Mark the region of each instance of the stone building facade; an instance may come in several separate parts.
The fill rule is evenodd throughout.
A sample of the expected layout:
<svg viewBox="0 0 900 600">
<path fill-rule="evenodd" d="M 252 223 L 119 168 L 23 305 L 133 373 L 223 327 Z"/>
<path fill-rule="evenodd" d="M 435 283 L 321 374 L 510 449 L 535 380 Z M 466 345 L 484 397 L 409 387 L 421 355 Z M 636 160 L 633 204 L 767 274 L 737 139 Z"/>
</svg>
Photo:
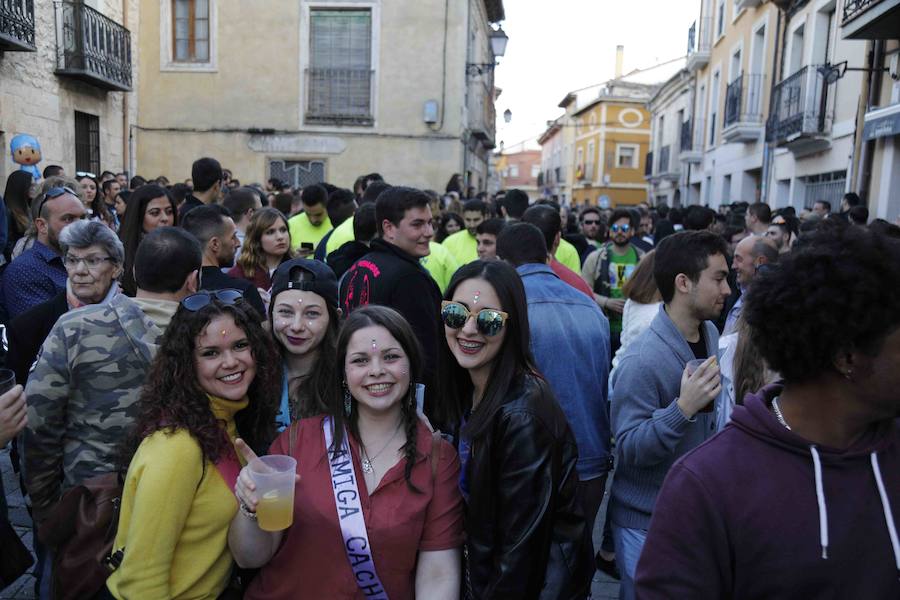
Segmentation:
<svg viewBox="0 0 900 600">
<path fill-rule="evenodd" d="M 0 142 L 4 156 L 0 163 L 0 182 L 19 166 L 10 157 L 9 143 L 18 134 L 25 133 L 37 137 L 42 149 L 41 169 L 50 164 L 59 164 L 71 175 L 77 170 L 97 172 L 101 170 L 130 171 L 129 133 L 137 118 L 137 77 L 132 66 L 136 59 L 136 30 L 138 23 L 138 0 L 86 0 L 82 1 L 10 0 L 0 4 L 4 32 L 0 31 Z"/>
</svg>

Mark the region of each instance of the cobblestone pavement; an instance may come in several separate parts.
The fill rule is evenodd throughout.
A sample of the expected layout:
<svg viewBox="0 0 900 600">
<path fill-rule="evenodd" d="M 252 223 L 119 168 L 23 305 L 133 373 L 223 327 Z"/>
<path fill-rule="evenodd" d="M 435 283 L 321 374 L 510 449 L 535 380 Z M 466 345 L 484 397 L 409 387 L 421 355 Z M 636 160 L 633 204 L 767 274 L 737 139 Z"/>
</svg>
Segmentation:
<svg viewBox="0 0 900 600">
<path fill-rule="evenodd" d="M 30 549 L 32 545 L 32 539 L 31 520 L 27 511 L 20 493 L 18 480 L 11 467 L 8 450 L 0 450 L 0 463 L 9 511 L 10 520 L 17 532 Z M 34 579 L 29 571 L 10 586 L 0 592 L 0 600 L 19 599 L 34 599 Z M 592 600 L 613 600 L 618 599 L 619 583 L 598 571 L 592 583 Z M 594 532 L 594 540 L 595 546 L 599 546 L 602 528 L 608 497 L 607 493 L 599 514 L 596 519 L 597 527 Z"/>
<path fill-rule="evenodd" d="M 9 509 L 9 517 L 14 529 L 30 550 L 32 546 L 32 524 L 31 519 L 25 507 L 19 488 L 18 478 L 12 470 L 8 450 L 4 449 L 0 451 L 0 470 L 2 470 L 3 484 L 6 494 L 6 498 Z M 10 586 L 0 592 L 0 599 L 34 599 L 34 579 L 32 575 L 33 566 L 29 571 Z"/>
</svg>

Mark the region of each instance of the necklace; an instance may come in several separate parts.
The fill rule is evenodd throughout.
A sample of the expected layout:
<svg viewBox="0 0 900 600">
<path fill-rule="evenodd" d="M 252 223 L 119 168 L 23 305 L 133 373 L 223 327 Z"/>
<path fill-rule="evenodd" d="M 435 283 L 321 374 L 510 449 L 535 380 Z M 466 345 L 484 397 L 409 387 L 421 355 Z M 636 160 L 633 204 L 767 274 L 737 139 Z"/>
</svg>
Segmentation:
<svg viewBox="0 0 900 600">
<path fill-rule="evenodd" d="M 365 455 L 362 461 L 362 468 L 364 472 L 370 474 L 374 472 L 374 467 L 372 463 L 387 448 L 396 437 L 402 425 L 402 417 L 401 420 L 390 439 L 385 444 L 375 455 L 370 458 L 364 444 L 362 444 L 363 453 Z"/>
<path fill-rule="evenodd" d="M 784 426 L 787 430 L 791 431 L 792 429 L 786 421 L 780 408 L 778 404 L 778 399 L 779 398 L 775 397 L 772 402 L 772 407 L 775 415 L 780 424 Z"/>
</svg>

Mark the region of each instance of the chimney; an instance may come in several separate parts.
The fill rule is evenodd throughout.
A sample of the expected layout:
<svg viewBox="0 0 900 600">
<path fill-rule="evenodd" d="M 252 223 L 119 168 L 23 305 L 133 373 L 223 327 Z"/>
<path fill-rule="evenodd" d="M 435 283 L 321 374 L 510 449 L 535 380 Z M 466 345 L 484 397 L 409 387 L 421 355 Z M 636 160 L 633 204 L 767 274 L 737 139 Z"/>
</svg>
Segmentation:
<svg viewBox="0 0 900 600">
<path fill-rule="evenodd" d="M 616 48 L 615 76 L 616 79 L 622 77 L 623 73 L 624 49 L 624 45 L 618 45 Z"/>
</svg>

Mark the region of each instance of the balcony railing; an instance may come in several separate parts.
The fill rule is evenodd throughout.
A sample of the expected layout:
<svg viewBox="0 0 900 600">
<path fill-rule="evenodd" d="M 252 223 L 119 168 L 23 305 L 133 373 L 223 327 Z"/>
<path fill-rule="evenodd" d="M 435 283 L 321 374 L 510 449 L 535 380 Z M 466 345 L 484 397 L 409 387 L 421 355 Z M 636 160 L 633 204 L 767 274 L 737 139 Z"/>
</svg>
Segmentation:
<svg viewBox="0 0 900 600">
<path fill-rule="evenodd" d="M 843 13 L 842 24 L 846 24 L 864 13 L 876 5 L 881 4 L 885 0 L 845 0 L 843 7 Z"/>
<path fill-rule="evenodd" d="M 681 123 L 680 140 L 680 151 L 688 151 L 692 149 L 692 121 L 689 119 Z"/>
<path fill-rule="evenodd" d="M 305 123 L 354 126 L 370 126 L 374 124 L 372 105 L 372 87 L 374 79 L 374 71 L 367 69 L 329 68 L 311 68 L 306 70 L 307 102 Z"/>
<path fill-rule="evenodd" d="M 704 66 L 708 63 L 711 49 L 712 33 L 712 19 L 708 17 L 704 17 L 693 23 L 688 32 L 687 63 L 688 69 L 692 70 Z"/>
<path fill-rule="evenodd" d="M 468 103 L 468 112 L 469 128 L 474 136 L 482 141 L 483 145 L 488 149 L 494 148 L 494 144 L 496 124 L 496 116 L 492 83 L 489 78 L 485 78 L 481 81 L 473 80 L 469 85 L 471 86 Z"/>
<path fill-rule="evenodd" d="M 72 77 L 83 80 L 103 89 L 117 91 L 130 91 L 132 87 L 131 35 L 129 30 L 85 4 L 72 1 L 57 1 L 56 6 L 57 46 L 57 74 Z"/>
<path fill-rule="evenodd" d="M 900 30 L 900 0 L 844 0 L 841 29 L 843 37 L 847 39 L 896 39 Z"/>
<path fill-rule="evenodd" d="M 818 65 L 810 65 L 801 69 L 778 84 L 773 91 L 773 113 L 768 120 L 767 129 L 767 140 L 775 142 L 780 145 L 788 145 L 800 138 L 819 138 L 827 133 L 829 125 L 826 97 L 827 85 L 822 74 L 818 69 Z"/>
<path fill-rule="evenodd" d="M 35 37 L 34 0 L 0 0 L 0 50 L 13 51 L 36 51 Z"/>
<path fill-rule="evenodd" d="M 654 159 L 654 154 L 652 151 L 647 154 L 646 158 L 644 176 L 646 178 L 651 176 L 653 171 Z"/>
<path fill-rule="evenodd" d="M 763 113 L 763 103 L 762 98 L 764 87 L 764 75 L 752 74 L 742 74 L 727 86 L 724 122 L 725 128 L 738 122 L 751 123 L 762 123 Z"/>
<path fill-rule="evenodd" d="M 658 166 L 657 173 L 666 173 L 670 172 L 671 168 L 670 157 L 670 147 L 671 146 L 667 145 L 660 148 L 658 162 Z"/>
</svg>

